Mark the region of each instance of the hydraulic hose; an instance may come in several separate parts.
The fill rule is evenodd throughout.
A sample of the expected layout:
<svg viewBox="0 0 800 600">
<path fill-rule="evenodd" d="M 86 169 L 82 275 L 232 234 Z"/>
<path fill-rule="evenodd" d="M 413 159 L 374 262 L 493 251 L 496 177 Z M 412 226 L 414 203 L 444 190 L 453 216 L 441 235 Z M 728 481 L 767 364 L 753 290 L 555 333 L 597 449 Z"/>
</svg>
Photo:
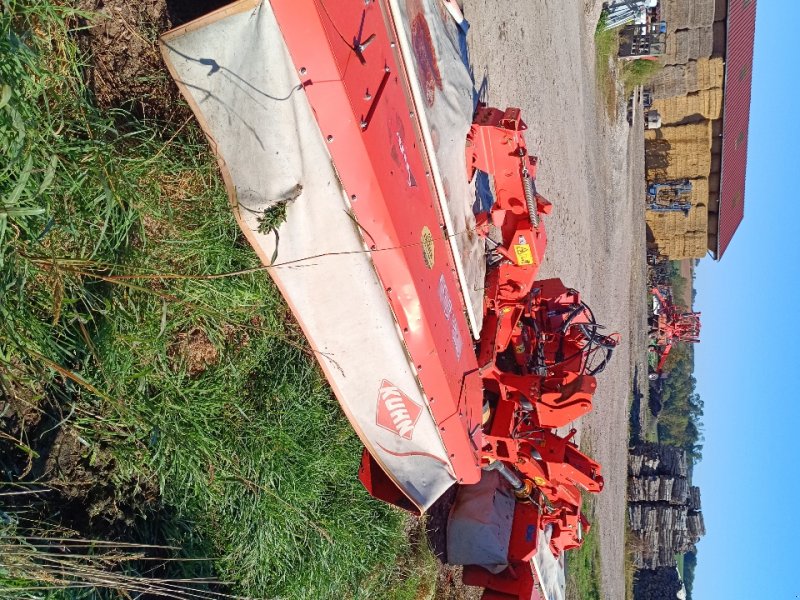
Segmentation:
<svg viewBox="0 0 800 600">
<path fill-rule="evenodd" d="M 486 471 L 497 471 L 511 486 L 515 495 L 519 498 L 528 498 L 531 492 L 530 485 L 526 484 L 515 472 L 510 469 L 500 460 L 496 460 L 482 469 Z"/>
</svg>

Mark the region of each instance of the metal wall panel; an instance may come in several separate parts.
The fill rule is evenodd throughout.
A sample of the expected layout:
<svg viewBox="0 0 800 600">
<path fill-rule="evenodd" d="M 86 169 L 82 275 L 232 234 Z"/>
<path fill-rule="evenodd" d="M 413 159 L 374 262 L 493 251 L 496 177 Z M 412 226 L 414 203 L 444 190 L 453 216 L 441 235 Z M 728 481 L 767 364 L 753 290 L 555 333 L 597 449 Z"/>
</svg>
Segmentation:
<svg viewBox="0 0 800 600">
<path fill-rule="evenodd" d="M 716 255 L 718 261 L 726 250 L 744 215 L 744 199 L 747 161 L 748 133 L 751 97 L 756 13 L 756 0 L 730 0 L 728 7 L 727 33 L 726 70 L 724 89 L 723 136 L 719 220 Z"/>
</svg>

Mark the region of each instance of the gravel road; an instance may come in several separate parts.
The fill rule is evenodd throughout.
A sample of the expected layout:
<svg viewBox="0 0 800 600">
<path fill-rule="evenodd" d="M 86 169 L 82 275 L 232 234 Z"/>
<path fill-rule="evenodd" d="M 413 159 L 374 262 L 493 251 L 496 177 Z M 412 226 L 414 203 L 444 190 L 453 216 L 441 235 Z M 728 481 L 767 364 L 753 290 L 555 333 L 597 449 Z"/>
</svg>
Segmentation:
<svg viewBox="0 0 800 600">
<path fill-rule="evenodd" d="M 602 560 L 602 587 L 605 599 L 614 600 L 625 598 L 624 563 L 624 533 L 629 403 L 635 363 L 642 365 L 645 345 L 645 295 L 644 146 L 641 119 L 634 119 L 635 127 L 629 127 L 621 106 L 617 116 L 609 116 L 596 83 L 594 33 L 602 2 L 593 0 L 464 0 L 464 12 L 470 23 L 468 45 L 477 87 L 483 86 L 485 101 L 496 107 L 519 106 L 529 128 L 526 138 L 529 149 L 540 157 L 536 189 L 553 203 L 553 214 L 545 220 L 550 240 L 541 276 L 562 278 L 566 284 L 580 290 L 602 324 L 622 335 L 622 342 L 609 368 L 599 376 L 594 411 L 577 425 L 584 443 L 602 465 L 606 486 L 597 499 L 596 513 Z"/>
</svg>

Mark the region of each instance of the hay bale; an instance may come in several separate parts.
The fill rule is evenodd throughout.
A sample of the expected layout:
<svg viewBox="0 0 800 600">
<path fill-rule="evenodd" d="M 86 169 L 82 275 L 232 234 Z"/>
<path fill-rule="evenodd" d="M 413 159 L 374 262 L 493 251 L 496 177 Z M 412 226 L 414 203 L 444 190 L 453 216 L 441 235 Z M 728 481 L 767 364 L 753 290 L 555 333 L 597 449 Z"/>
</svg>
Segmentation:
<svg viewBox="0 0 800 600">
<path fill-rule="evenodd" d="M 646 133 L 646 144 L 658 138 L 669 145 L 668 164 L 663 168 L 659 169 L 661 177 L 669 180 L 686 179 L 694 179 L 700 177 L 708 177 L 711 167 L 711 157 L 712 133 L 711 122 L 706 120 L 701 122 L 674 126 L 665 126 L 656 132 L 650 131 Z"/>
<path fill-rule="evenodd" d="M 705 26 L 697 29 L 698 43 L 698 50 L 697 54 L 689 57 L 694 59 L 709 58 L 712 56 L 714 49 L 714 39 L 713 18 L 712 22 Z"/>
<path fill-rule="evenodd" d="M 661 14 L 662 18 L 667 24 L 668 32 L 671 33 L 680 30 L 688 29 L 703 26 L 710 26 L 715 19 L 715 7 L 717 0 L 662 0 L 661 5 Z"/>
<path fill-rule="evenodd" d="M 654 98 L 668 98 L 683 95 L 687 93 L 686 78 L 687 65 L 683 64 L 678 65 L 666 65 L 651 81 L 650 86 L 653 92 Z"/>
<path fill-rule="evenodd" d="M 661 13 L 662 19 L 666 21 L 669 35 L 677 30 L 690 28 L 691 24 L 690 19 L 692 15 L 692 0 L 670 0 L 665 2 L 661 3 Z"/>
<path fill-rule="evenodd" d="M 696 82 L 697 88 L 688 91 L 695 91 L 705 89 L 722 88 L 724 81 L 724 60 L 718 56 L 714 58 L 702 58 L 697 60 L 696 65 L 697 80 Z"/>
<path fill-rule="evenodd" d="M 697 61 L 693 60 L 689 60 L 686 65 L 685 72 L 685 81 L 684 81 L 686 93 L 692 92 L 698 89 L 698 83 Z"/>
<path fill-rule="evenodd" d="M 701 58 L 708 58 L 712 56 L 714 45 L 714 39 L 713 22 L 707 26 L 683 29 L 667 34 L 665 57 L 665 64 L 685 64 L 692 60 L 697 60 Z"/>
<path fill-rule="evenodd" d="M 707 89 L 722 88 L 724 79 L 724 62 L 722 58 L 713 58 L 703 57 L 696 60 L 688 60 L 680 64 L 667 64 L 653 79 L 650 85 L 655 99 L 666 99 L 685 95 Z"/>
<path fill-rule="evenodd" d="M 666 64 L 686 64 L 690 56 L 690 44 L 691 30 L 680 30 L 667 35 L 665 56 Z"/>
<path fill-rule="evenodd" d="M 692 192 L 691 201 L 693 205 L 697 206 L 702 204 L 707 209 L 709 202 L 709 183 L 707 178 L 698 178 L 691 180 L 692 186 Z"/>
<path fill-rule="evenodd" d="M 722 110 L 723 98 L 722 89 L 714 88 L 665 99 L 658 99 L 653 102 L 653 108 L 658 111 L 665 125 L 677 124 L 687 119 L 701 117 L 705 120 L 711 120 L 719 118 Z"/>
<path fill-rule="evenodd" d="M 687 60 L 697 60 L 701 58 L 710 58 L 713 52 L 713 27 L 710 23 L 708 26 L 698 27 L 682 32 L 676 32 L 679 34 L 683 34 L 686 38 L 685 44 L 687 45 Z"/>
<path fill-rule="evenodd" d="M 661 253 L 673 260 L 688 258 L 701 258 L 706 254 L 707 248 L 708 226 L 708 178 L 698 178 L 692 180 L 691 208 L 685 213 L 681 211 L 667 212 L 646 211 L 646 222 Z"/>
<path fill-rule="evenodd" d="M 695 0 L 692 4 L 691 23 L 696 26 L 707 27 L 712 26 L 715 19 L 715 8 L 716 0 Z"/>
</svg>

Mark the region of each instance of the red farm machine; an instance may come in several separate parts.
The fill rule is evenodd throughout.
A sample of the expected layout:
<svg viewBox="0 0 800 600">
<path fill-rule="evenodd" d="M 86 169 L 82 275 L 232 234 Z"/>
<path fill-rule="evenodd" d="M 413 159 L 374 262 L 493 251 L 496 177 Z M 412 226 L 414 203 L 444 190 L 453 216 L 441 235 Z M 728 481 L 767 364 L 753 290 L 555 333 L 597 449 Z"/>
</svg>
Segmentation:
<svg viewBox="0 0 800 600">
<path fill-rule="evenodd" d="M 580 544 L 590 524 L 581 511 L 581 492 L 598 493 L 604 488 L 600 465 L 578 450 L 570 424 L 590 411 L 599 373 L 606 367 L 618 340 L 605 334 L 578 292 L 556 279 L 537 279 L 548 241 L 543 219 L 553 208 L 536 190 L 537 159 L 528 152 L 519 108 L 501 110 L 471 103 L 471 78 L 458 50 L 464 26 L 451 0 L 242 0 L 165 35 L 160 42 L 165 61 L 217 153 L 236 218 L 298 319 L 344 411 L 365 446 L 359 477 L 372 496 L 418 514 L 432 508 L 454 485 L 457 489 L 447 524 L 447 561 L 464 566 L 464 582 L 486 588 L 484 599 L 549 599 L 542 570 Z M 480 172 L 494 183 L 492 206 L 475 208 L 474 178 Z M 259 225 L 276 205 L 287 213 L 274 236 Z"/>
<path fill-rule="evenodd" d="M 657 286 L 650 289 L 653 297 L 653 313 L 649 320 L 650 350 L 654 356 L 653 365 L 648 377 L 652 381 L 657 380 L 665 375 L 664 367 L 673 345 L 678 342 L 691 343 L 699 343 L 700 329 L 700 312 L 689 311 L 674 304 L 670 288 Z"/>
</svg>

